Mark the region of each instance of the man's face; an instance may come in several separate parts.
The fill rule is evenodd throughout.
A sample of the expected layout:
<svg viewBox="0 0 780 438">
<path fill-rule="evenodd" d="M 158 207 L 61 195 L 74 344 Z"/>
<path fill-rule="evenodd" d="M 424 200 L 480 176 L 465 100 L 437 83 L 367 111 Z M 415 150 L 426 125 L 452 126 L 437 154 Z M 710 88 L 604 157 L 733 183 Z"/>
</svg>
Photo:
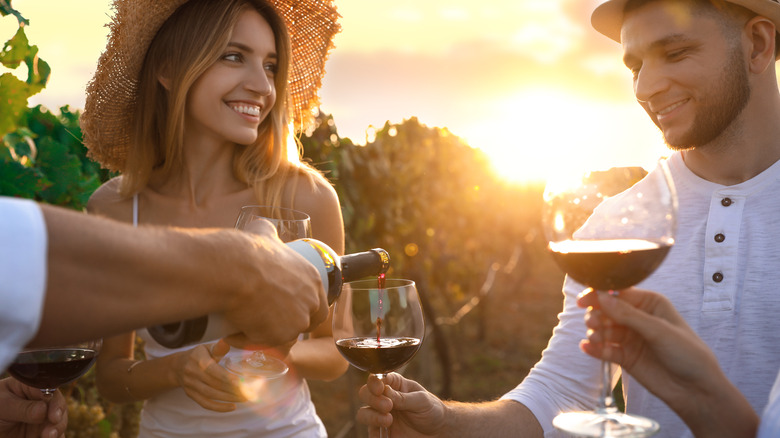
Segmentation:
<svg viewBox="0 0 780 438">
<path fill-rule="evenodd" d="M 654 122 L 662 131 L 667 144 L 674 149 L 686 149 L 704 146 L 716 139 L 731 126 L 747 103 L 750 93 L 746 64 L 738 37 L 727 39 L 721 22 L 710 14 L 694 13 L 694 6 L 688 3 L 662 0 L 649 3 L 627 14 L 624 19 L 621 36 L 624 52 L 624 63 L 633 72 L 635 96 Z"/>
</svg>

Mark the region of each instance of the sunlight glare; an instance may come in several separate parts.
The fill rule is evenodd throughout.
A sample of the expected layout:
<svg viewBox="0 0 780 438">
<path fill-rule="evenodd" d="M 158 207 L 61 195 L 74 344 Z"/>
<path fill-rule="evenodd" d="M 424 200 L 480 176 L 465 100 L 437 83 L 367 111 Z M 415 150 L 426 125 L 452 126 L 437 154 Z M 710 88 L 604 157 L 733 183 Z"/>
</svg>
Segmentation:
<svg viewBox="0 0 780 438">
<path fill-rule="evenodd" d="M 569 173 L 580 174 L 587 169 L 601 169 L 614 166 L 647 166 L 668 152 L 661 139 L 660 133 L 636 104 L 601 102 L 583 98 L 557 90 L 528 90 L 496 103 L 486 111 L 481 111 L 482 117 L 461 134 L 470 145 L 481 148 L 490 158 L 497 173 L 513 182 L 541 182 L 554 173 Z"/>
</svg>

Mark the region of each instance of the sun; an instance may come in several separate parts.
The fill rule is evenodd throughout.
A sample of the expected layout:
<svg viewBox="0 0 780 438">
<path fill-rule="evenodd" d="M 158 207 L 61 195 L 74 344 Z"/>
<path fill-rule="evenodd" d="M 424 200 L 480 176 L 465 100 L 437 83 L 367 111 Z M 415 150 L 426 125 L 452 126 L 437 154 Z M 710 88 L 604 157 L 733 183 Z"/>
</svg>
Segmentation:
<svg viewBox="0 0 780 438">
<path fill-rule="evenodd" d="M 489 156 L 496 172 L 512 182 L 542 182 L 555 172 L 580 172 L 584 170 L 618 166 L 641 166 L 646 168 L 659 158 L 668 154 L 660 134 L 638 105 L 592 100 L 557 90 L 527 90 L 493 103 L 491 112 L 483 112 L 484 117 L 474 122 L 462 135 L 470 145 L 480 148 Z"/>
</svg>

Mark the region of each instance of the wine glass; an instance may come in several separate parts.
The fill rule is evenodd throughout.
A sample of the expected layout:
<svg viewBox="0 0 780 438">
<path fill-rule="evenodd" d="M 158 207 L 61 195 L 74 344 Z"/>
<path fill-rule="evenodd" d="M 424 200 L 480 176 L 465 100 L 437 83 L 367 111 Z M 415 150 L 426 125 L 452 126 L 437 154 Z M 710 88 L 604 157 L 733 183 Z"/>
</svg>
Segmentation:
<svg viewBox="0 0 780 438">
<path fill-rule="evenodd" d="M 648 277 L 661 263 L 673 244 L 676 227 L 677 197 L 666 160 L 660 160 L 653 171 L 644 176 L 640 168 L 616 168 L 570 176 L 555 177 L 548 180 L 544 194 L 543 225 L 554 259 L 570 278 L 597 291 L 615 291 L 633 286 Z M 650 436 L 659 430 L 659 424 L 651 419 L 619 412 L 612 396 L 610 362 L 602 361 L 602 388 L 598 406 L 594 411 L 561 413 L 552 422 L 557 429 L 578 436 L 595 437 Z"/>
<path fill-rule="evenodd" d="M 250 205 L 242 207 L 237 220 L 235 228 L 247 232 L 253 232 L 260 222 L 270 221 L 276 228 L 279 237 L 284 243 L 302 238 L 311 238 L 311 225 L 310 218 L 306 213 L 293 209 L 271 206 Z M 224 358 L 226 368 L 237 374 L 252 377 L 262 377 L 268 379 L 277 378 L 286 374 L 289 368 L 284 361 L 275 357 L 268 355 L 262 350 L 231 350 Z"/>
<path fill-rule="evenodd" d="M 357 368 L 374 374 L 381 380 L 385 374 L 398 369 L 412 358 L 420 348 L 424 335 L 424 321 L 423 312 L 414 282 L 410 280 L 396 279 L 385 279 L 381 275 L 378 280 L 363 280 L 345 283 L 340 296 L 334 304 L 333 317 L 333 336 L 338 349 L 348 362 Z M 387 428 L 381 427 L 380 438 L 389 437 Z"/>
<path fill-rule="evenodd" d="M 76 380 L 88 371 L 95 361 L 102 345 L 102 340 L 94 340 L 74 344 L 52 347 L 26 349 L 19 353 L 13 363 L 8 367 L 7 372 L 16 379 L 28 386 L 40 389 L 45 395 L 50 396 L 61 386 Z"/>
</svg>

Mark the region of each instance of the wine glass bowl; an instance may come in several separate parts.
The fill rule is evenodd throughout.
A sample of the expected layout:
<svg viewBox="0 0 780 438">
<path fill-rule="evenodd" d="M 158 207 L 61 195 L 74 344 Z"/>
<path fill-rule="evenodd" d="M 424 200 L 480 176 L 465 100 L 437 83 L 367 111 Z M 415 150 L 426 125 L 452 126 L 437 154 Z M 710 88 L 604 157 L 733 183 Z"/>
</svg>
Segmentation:
<svg viewBox="0 0 780 438">
<path fill-rule="evenodd" d="M 278 236 L 283 242 L 288 242 L 299 239 L 312 237 L 311 227 L 311 223 L 309 215 L 301 211 L 287 208 L 272 206 L 251 205 L 242 207 L 236 222 L 235 228 L 247 232 L 253 232 L 259 221 L 268 221 L 276 228 Z"/>
<path fill-rule="evenodd" d="M 46 395 L 51 395 L 61 386 L 76 380 L 88 371 L 94 363 L 102 345 L 102 340 L 93 340 L 85 342 L 54 347 L 26 349 L 19 353 L 14 361 L 7 370 L 10 375 L 24 384 L 39 389 Z"/>
<path fill-rule="evenodd" d="M 312 237 L 310 217 L 306 213 L 293 209 L 273 206 L 251 205 L 242 207 L 236 222 L 235 228 L 247 232 L 254 232 L 261 222 L 269 222 L 276 228 L 278 237 L 284 242 L 289 242 L 299 239 Z M 265 353 L 262 349 L 252 350 L 238 350 L 232 349 L 224 358 L 225 368 L 236 374 L 246 377 L 273 379 L 284 376 L 290 369 L 284 361 Z"/>
<path fill-rule="evenodd" d="M 676 227 L 677 197 L 666 161 L 661 159 L 654 170 L 645 175 L 636 168 L 614 168 L 608 170 L 549 178 L 545 188 L 542 222 L 549 249 L 555 261 L 568 276 L 583 286 L 602 291 L 618 290 L 636 285 L 651 275 L 662 262 L 674 243 Z M 613 436 L 648 437 L 659 430 L 659 424 L 653 420 L 620 412 L 615 406 L 610 387 L 610 363 L 602 361 L 602 389 L 598 406 L 594 411 L 561 413 L 552 421 L 556 428 L 576 436 L 596 437 Z"/>
<path fill-rule="evenodd" d="M 421 346 L 424 336 L 424 316 L 415 283 L 411 280 L 397 279 L 384 279 L 381 275 L 378 280 L 363 280 L 345 283 L 339 297 L 334 304 L 333 315 L 333 337 L 339 351 L 348 362 L 359 369 L 376 375 L 381 379 L 388 373 L 396 370 L 412 359 Z M 381 428 L 380 437 L 387 437 L 387 429 Z"/>
</svg>

